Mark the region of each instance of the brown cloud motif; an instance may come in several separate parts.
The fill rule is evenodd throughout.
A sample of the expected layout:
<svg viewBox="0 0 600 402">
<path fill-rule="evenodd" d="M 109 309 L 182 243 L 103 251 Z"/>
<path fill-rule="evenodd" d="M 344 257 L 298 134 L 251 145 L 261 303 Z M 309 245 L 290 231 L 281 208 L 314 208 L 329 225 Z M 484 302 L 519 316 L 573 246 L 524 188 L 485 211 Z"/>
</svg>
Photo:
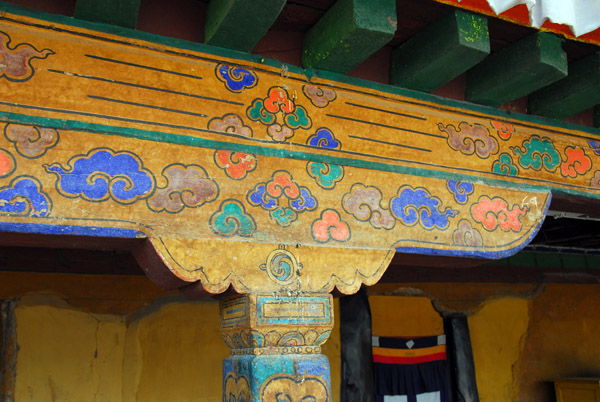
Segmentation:
<svg viewBox="0 0 600 402">
<path fill-rule="evenodd" d="M 315 106 L 320 108 L 324 108 L 331 102 L 335 100 L 337 96 L 335 90 L 328 88 L 322 88 L 317 86 L 309 85 L 303 85 L 303 91 L 306 96 L 311 102 Z"/>
<path fill-rule="evenodd" d="M 373 186 L 365 186 L 361 184 L 354 184 L 349 193 L 345 194 L 342 201 L 342 205 L 345 211 L 353 215 L 358 221 L 368 221 L 375 229 L 392 229 L 395 224 L 395 219 L 388 210 L 381 207 L 382 194 L 379 189 Z"/>
<path fill-rule="evenodd" d="M 226 114 L 221 118 L 214 118 L 209 121 L 208 125 L 208 129 L 214 131 L 225 133 L 234 134 L 246 137 L 253 137 L 252 129 L 248 126 L 244 125 L 243 121 L 238 115 L 234 114 Z"/>
<path fill-rule="evenodd" d="M 21 156 L 28 158 L 38 158 L 45 154 L 47 150 L 55 146 L 58 142 L 59 138 L 58 130 L 47 128 L 16 124 L 7 124 L 4 130 L 4 134 L 7 140 L 14 144 L 17 151 Z"/>
<path fill-rule="evenodd" d="M 490 135 L 489 130 L 484 126 L 477 124 L 472 125 L 462 121 L 457 128 L 453 125 L 449 124 L 445 126 L 439 122 L 438 126 L 439 130 L 448 134 L 447 142 L 450 147 L 467 155 L 475 154 L 481 158 L 486 158 L 498 152 L 498 141 Z"/>
<path fill-rule="evenodd" d="M 455 245 L 464 246 L 479 247 L 483 246 L 483 239 L 480 233 L 477 229 L 473 228 L 471 222 L 463 219 L 464 220 L 459 221 L 457 229 L 453 233 L 453 241 Z"/>
<path fill-rule="evenodd" d="M 167 183 L 166 187 L 158 188 L 155 193 L 147 202 L 149 208 L 155 212 L 162 212 L 177 213 L 182 211 L 185 207 L 194 208 L 199 207 L 204 204 L 213 201 L 218 197 L 219 189 L 216 183 L 208 177 L 206 172 L 202 167 L 195 165 L 190 165 L 174 164 L 166 167 L 161 174 L 166 178 Z"/>
</svg>

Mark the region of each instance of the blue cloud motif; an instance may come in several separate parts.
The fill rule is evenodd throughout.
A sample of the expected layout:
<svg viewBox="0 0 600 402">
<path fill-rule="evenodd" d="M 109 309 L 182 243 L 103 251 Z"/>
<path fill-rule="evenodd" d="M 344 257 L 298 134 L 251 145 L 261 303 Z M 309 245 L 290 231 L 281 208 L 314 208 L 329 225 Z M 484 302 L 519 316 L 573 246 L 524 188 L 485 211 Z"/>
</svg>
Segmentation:
<svg viewBox="0 0 600 402">
<path fill-rule="evenodd" d="M 315 209 L 317 205 L 317 201 L 315 197 L 313 197 L 309 190 L 305 187 L 300 187 L 300 196 L 296 199 L 290 202 L 290 206 L 296 211 L 301 212 L 305 210 L 311 210 Z"/>
<path fill-rule="evenodd" d="M 228 89 L 233 92 L 240 92 L 246 88 L 251 88 L 255 86 L 257 82 L 257 76 L 252 72 L 242 68 L 229 66 L 229 65 L 222 64 L 217 66 L 216 73 L 219 80 L 223 82 Z"/>
<path fill-rule="evenodd" d="M 50 198 L 42 191 L 42 187 L 38 180 L 32 177 L 26 176 L 16 177 L 7 187 L 0 188 L 0 213 L 22 216 L 37 216 L 41 217 L 49 215 L 52 206 Z"/>
<path fill-rule="evenodd" d="M 404 186 L 399 189 L 397 197 L 393 197 L 390 204 L 392 213 L 396 218 L 408 226 L 412 226 L 418 223 L 426 229 L 434 229 L 432 228 L 446 229 L 449 224 L 449 217 L 455 216 L 459 212 L 453 210 L 449 207 L 442 211 L 438 210 L 442 202 L 438 198 L 434 197 L 424 188 L 418 188 L 414 189 L 409 186 Z"/>
<path fill-rule="evenodd" d="M 329 129 L 325 128 L 321 128 L 316 131 L 316 133 L 308 138 L 307 144 L 312 146 L 332 149 L 336 149 L 341 148 L 341 143 L 337 140 L 336 140 L 334 135 Z"/>
<path fill-rule="evenodd" d="M 277 206 L 277 202 L 272 198 L 266 195 L 265 188 L 265 183 L 260 183 L 248 194 L 248 198 L 252 205 L 260 205 L 264 208 L 268 210 L 272 210 Z"/>
<path fill-rule="evenodd" d="M 465 204 L 470 196 L 474 190 L 474 185 L 469 182 L 459 182 L 456 180 L 449 180 L 447 183 L 448 189 L 454 196 L 456 201 L 461 204 Z"/>
<path fill-rule="evenodd" d="M 64 196 L 72 198 L 79 197 L 89 201 L 104 201 L 110 198 L 119 203 L 130 204 L 151 194 L 154 187 L 154 180 L 152 174 L 143 168 L 141 160 L 136 156 L 128 152 L 115 152 L 109 149 L 97 149 L 91 151 L 86 155 L 78 155 L 70 159 L 68 165 L 73 168 L 67 171 L 59 164 L 43 165 L 47 172 L 56 174 L 58 178 L 57 188 Z"/>
<path fill-rule="evenodd" d="M 588 140 L 588 142 L 590 146 L 593 150 L 596 155 L 600 155 L 600 142 L 593 140 Z"/>
</svg>

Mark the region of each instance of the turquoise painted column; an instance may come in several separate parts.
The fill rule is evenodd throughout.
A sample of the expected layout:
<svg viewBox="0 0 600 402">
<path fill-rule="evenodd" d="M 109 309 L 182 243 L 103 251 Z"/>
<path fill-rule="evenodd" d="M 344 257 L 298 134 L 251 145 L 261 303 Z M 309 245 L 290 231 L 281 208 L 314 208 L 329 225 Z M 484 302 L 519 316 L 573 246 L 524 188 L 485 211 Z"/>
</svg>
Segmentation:
<svg viewBox="0 0 600 402">
<path fill-rule="evenodd" d="M 239 295 L 222 300 L 220 304 L 221 331 L 223 338 L 231 350 L 232 355 L 223 361 L 223 402 L 331 402 L 330 369 L 327 357 L 321 354 L 321 345 L 329 338 L 333 325 L 333 307 L 331 294 L 291 294 L 287 292 L 283 294 L 272 293 Z"/>
</svg>

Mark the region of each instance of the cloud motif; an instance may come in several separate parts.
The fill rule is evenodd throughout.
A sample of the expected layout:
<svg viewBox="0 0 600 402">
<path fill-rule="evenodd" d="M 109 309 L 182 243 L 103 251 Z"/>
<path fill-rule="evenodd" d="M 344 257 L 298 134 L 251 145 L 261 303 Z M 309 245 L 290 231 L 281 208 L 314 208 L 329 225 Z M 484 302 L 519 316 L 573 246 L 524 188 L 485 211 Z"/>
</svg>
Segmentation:
<svg viewBox="0 0 600 402">
<path fill-rule="evenodd" d="M 59 140 L 59 134 L 57 130 L 43 127 L 39 127 L 16 124 L 7 124 L 4 130 L 4 134 L 7 140 L 14 144 L 17 151 L 21 156 L 32 159 L 43 156 L 47 150 L 55 146 Z"/>
<path fill-rule="evenodd" d="M 596 155 L 600 155 L 600 142 L 593 140 L 588 140 L 588 143 Z"/>
<path fill-rule="evenodd" d="M 16 161 L 11 153 L 4 149 L 0 148 L 0 178 L 9 176 L 13 173 L 16 168 Z"/>
<path fill-rule="evenodd" d="M 594 175 L 590 182 L 590 187 L 593 188 L 600 189 L 600 171 L 596 171 L 594 174 Z"/>
<path fill-rule="evenodd" d="M 321 187 L 327 189 L 333 189 L 337 183 L 343 179 L 344 174 L 344 170 L 342 166 L 334 164 L 323 163 L 317 162 L 308 162 L 307 165 L 307 172 L 310 176 L 314 178 L 317 184 Z"/>
<path fill-rule="evenodd" d="M 592 163 L 590 158 L 585 154 L 584 150 L 580 147 L 570 146 L 566 147 L 564 152 L 566 156 L 566 160 L 561 165 L 561 174 L 566 177 L 574 178 L 578 176 L 587 173 L 592 167 Z"/>
<path fill-rule="evenodd" d="M 0 78 L 4 77 L 10 81 L 17 82 L 21 82 L 29 80 L 34 74 L 34 69 L 31 64 L 33 59 L 44 59 L 55 53 L 51 49 L 44 49 L 40 51 L 28 43 L 21 43 L 12 48 L 10 46 L 11 39 L 9 35 L 0 31 Z"/>
<path fill-rule="evenodd" d="M 453 233 L 453 240 L 454 244 L 461 246 L 475 247 L 479 247 L 483 246 L 483 239 L 481 233 L 477 229 L 473 228 L 471 222 L 465 219 L 459 221 L 457 228 Z"/>
<path fill-rule="evenodd" d="M 36 178 L 28 176 L 21 176 L 12 180 L 8 186 L 0 188 L 0 213 L 9 215 L 42 217 L 50 215 L 52 204 L 48 195 L 43 191 L 42 186 Z"/>
<path fill-rule="evenodd" d="M 297 214 L 306 211 L 310 211 L 317 208 L 318 202 L 307 187 L 302 187 L 297 185 L 290 174 L 285 171 L 277 171 L 273 175 L 271 180 L 265 183 L 260 183 L 256 185 L 254 189 L 248 192 L 247 197 L 249 203 L 254 206 L 259 206 L 266 210 L 270 211 L 270 216 L 281 226 L 287 226 L 297 219 Z"/>
<path fill-rule="evenodd" d="M 547 138 L 541 138 L 536 135 L 530 138 L 530 140 L 522 142 L 522 147 L 511 147 L 511 149 L 518 158 L 521 166 L 526 169 L 530 168 L 539 171 L 542 167 L 549 172 L 554 172 L 559 164 L 561 163 L 561 158 L 559 154 L 556 150 L 551 140 Z"/>
<path fill-rule="evenodd" d="M 319 108 L 323 108 L 327 106 L 331 102 L 335 100 L 337 96 L 335 90 L 328 88 L 322 88 L 317 86 L 311 85 L 303 85 L 303 92 L 313 105 Z"/>
<path fill-rule="evenodd" d="M 395 225 L 395 220 L 388 210 L 381 206 L 382 196 L 381 192 L 377 187 L 371 186 L 365 186 L 362 184 L 354 184 L 349 193 L 345 194 L 342 199 L 342 207 L 348 213 L 354 216 L 354 218 L 360 221 L 367 221 L 376 229 L 384 229 L 391 230 Z"/>
<path fill-rule="evenodd" d="M 473 183 L 465 182 L 459 182 L 455 180 L 449 180 L 447 183 L 447 187 L 449 191 L 453 194 L 456 201 L 460 204 L 464 204 L 468 201 L 469 195 L 473 194 L 474 188 Z"/>
<path fill-rule="evenodd" d="M 425 229 L 430 230 L 435 228 L 442 229 L 446 229 L 449 224 L 449 218 L 458 214 L 458 212 L 448 207 L 441 211 L 441 200 L 433 196 L 424 188 L 414 188 L 408 185 L 404 185 L 398 191 L 398 195 L 392 198 L 390 203 L 392 213 L 395 217 L 406 225 L 411 226 L 419 224 Z"/>
<path fill-rule="evenodd" d="M 248 173 L 256 169 L 257 164 L 257 160 L 255 155 L 242 152 L 238 152 L 226 150 L 217 150 L 214 155 L 214 160 L 218 167 L 225 170 L 227 176 L 235 180 L 240 180 L 245 178 Z M 242 120 L 237 114 L 227 114 L 220 118 L 214 118 L 209 121 L 208 126 L 209 130 L 225 133 L 238 135 L 249 138 L 253 136 L 252 129 L 244 124 Z"/>
<path fill-rule="evenodd" d="M 65 169 L 59 164 L 43 165 L 47 172 L 55 174 L 58 178 L 57 189 L 63 196 L 71 198 L 80 197 L 88 201 L 105 201 L 111 198 L 118 203 L 130 204 L 146 197 L 151 193 L 154 187 L 154 180 L 151 172 L 143 168 L 141 160 L 132 153 L 124 151 L 117 152 L 104 148 L 91 150 L 87 155 L 77 155 L 68 161 L 69 168 Z"/>
<path fill-rule="evenodd" d="M 485 127 L 479 124 L 472 125 L 465 122 L 460 122 L 458 129 L 450 124 L 444 126 L 441 122 L 438 125 L 439 130 L 448 134 L 447 143 L 453 149 L 461 152 L 466 155 L 470 155 L 475 154 L 479 157 L 484 159 L 498 152 L 498 141 L 490 135 L 489 130 Z"/>
<path fill-rule="evenodd" d="M 247 214 L 243 205 L 238 200 L 229 199 L 222 202 L 220 208 L 210 217 L 210 226 L 212 231 L 218 235 L 224 237 L 230 237 L 236 235 L 243 237 L 250 237 L 256 231 L 256 224 L 251 215 Z"/>
<path fill-rule="evenodd" d="M 147 200 L 147 204 L 150 209 L 155 212 L 162 212 L 177 213 L 182 211 L 185 207 L 192 208 L 196 208 L 215 200 L 218 196 L 219 192 L 219 188 L 215 182 L 209 178 L 205 170 L 201 166 L 193 165 L 174 164 L 166 167 L 161 174 L 166 178 L 167 184 L 165 187 L 157 188 L 156 192 Z"/>
<path fill-rule="evenodd" d="M 514 126 L 508 123 L 505 123 L 497 121 L 491 121 L 491 126 L 496 130 L 498 135 L 501 139 L 505 141 L 509 139 L 515 131 L 515 130 Z"/>
<path fill-rule="evenodd" d="M 327 128 L 319 128 L 316 133 L 309 137 L 306 144 L 317 147 L 332 149 L 341 149 L 341 143 L 337 140 L 335 138 L 334 134 Z"/>
<path fill-rule="evenodd" d="M 219 64 L 215 70 L 217 78 L 224 83 L 227 89 L 232 92 L 238 92 L 238 93 L 256 86 L 258 79 L 255 73 L 239 67 L 234 67 L 224 64 Z"/>
<path fill-rule="evenodd" d="M 519 170 L 517 166 L 513 163 L 511 155 L 507 153 L 501 153 L 499 159 L 494 162 L 492 166 L 492 171 L 495 173 L 507 175 L 512 176 L 516 176 L 519 174 Z"/>
<path fill-rule="evenodd" d="M 248 126 L 244 125 L 243 121 L 237 114 L 229 113 L 220 118 L 216 117 L 210 120 L 208 124 L 208 130 L 215 131 L 225 133 L 234 134 L 249 138 L 252 137 L 252 129 Z"/>
<path fill-rule="evenodd" d="M 347 223 L 341 220 L 340 214 L 336 210 L 327 209 L 322 212 L 320 219 L 315 220 L 312 225 L 311 230 L 314 239 L 320 243 L 325 243 L 331 240 L 342 242 L 348 241 L 350 238 L 350 229 Z"/>
<path fill-rule="evenodd" d="M 516 203 L 511 209 L 506 201 L 498 196 L 491 199 L 487 196 L 482 196 L 479 201 L 471 206 L 471 215 L 475 221 L 481 224 L 487 231 L 493 231 L 500 227 L 502 231 L 508 232 L 509 231 L 518 232 L 522 230 L 522 225 L 519 218 L 526 215 L 530 209 L 527 207 L 520 208 Z"/>
</svg>

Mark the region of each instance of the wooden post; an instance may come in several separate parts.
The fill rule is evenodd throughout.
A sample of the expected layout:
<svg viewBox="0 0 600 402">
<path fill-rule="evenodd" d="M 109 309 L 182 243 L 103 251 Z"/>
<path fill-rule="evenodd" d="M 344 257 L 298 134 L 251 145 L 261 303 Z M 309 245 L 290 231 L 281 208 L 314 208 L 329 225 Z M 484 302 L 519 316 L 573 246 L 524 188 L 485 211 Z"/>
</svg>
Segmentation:
<svg viewBox="0 0 600 402">
<path fill-rule="evenodd" d="M 220 301 L 221 331 L 223 338 L 231 350 L 231 355 L 223 363 L 223 402 L 240 401 L 256 402 L 297 401 L 312 400 L 323 402 L 331 402 L 330 369 L 327 357 L 321 354 L 321 345 L 329 338 L 333 325 L 333 306 L 331 294 L 284 293 L 270 292 L 234 296 Z"/>
</svg>

